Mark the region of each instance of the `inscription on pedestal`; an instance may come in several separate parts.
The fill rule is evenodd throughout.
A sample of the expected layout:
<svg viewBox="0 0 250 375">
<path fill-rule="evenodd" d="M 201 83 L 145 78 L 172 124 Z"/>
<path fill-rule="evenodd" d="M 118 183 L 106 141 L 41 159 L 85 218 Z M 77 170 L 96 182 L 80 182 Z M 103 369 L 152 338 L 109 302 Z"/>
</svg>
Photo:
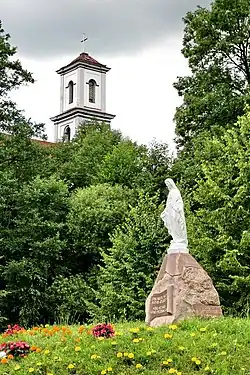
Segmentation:
<svg viewBox="0 0 250 375">
<path fill-rule="evenodd" d="M 194 311 L 196 315 L 201 316 L 210 317 L 217 316 L 221 316 L 222 314 L 222 310 L 220 306 L 209 305 L 197 304 L 195 305 L 194 306 Z"/>
<path fill-rule="evenodd" d="M 150 320 L 151 320 L 157 317 L 161 317 L 163 316 L 170 315 L 170 313 L 168 310 L 168 292 L 166 289 L 164 292 L 158 293 L 153 294 L 150 301 L 149 312 L 150 310 Z"/>
</svg>

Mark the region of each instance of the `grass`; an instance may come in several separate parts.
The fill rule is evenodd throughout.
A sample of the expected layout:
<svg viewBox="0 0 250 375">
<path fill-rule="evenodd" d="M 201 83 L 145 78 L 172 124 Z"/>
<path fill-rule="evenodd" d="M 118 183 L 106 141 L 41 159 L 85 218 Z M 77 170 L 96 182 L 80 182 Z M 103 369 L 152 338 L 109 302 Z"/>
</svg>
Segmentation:
<svg viewBox="0 0 250 375">
<path fill-rule="evenodd" d="M 130 323 L 118 324 L 114 326 L 116 334 L 113 338 L 100 340 L 92 336 L 89 332 L 90 327 L 76 326 L 64 326 L 36 327 L 30 330 L 7 337 L 1 336 L 0 342 L 24 340 L 30 344 L 32 350 L 26 358 L 9 359 L 7 363 L 0 363 L 0 375 L 25 375 L 29 374 L 40 375 L 102 375 L 109 374 L 113 375 L 134 374 L 156 375 L 173 374 L 183 375 L 208 374 L 231 375 L 245 375 L 250 374 L 250 319 L 223 318 L 210 320 L 190 320 L 182 322 L 177 325 L 167 326 L 155 329 L 150 329 L 142 323 Z"/>
</svg>

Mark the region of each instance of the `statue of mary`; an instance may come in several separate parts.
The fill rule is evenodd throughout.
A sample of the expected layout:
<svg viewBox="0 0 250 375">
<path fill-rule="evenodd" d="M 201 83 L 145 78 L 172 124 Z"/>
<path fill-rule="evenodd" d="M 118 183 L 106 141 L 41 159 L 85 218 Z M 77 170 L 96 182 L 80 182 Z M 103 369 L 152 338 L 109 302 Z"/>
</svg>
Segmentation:
<svg viewBox="0 0 250 375">
<path fill-rule="evenodd" d="M 171 242 L 168 250 L 168 254 L 175 253 L 188 253 L 188 244 L 186 226 L 185 218 L 184 213 L 184 206 L 182 198 L 179 190 L 176 186 L 173 180 L 168 178 L 164 181 L 169 191 L 167 199 L 165 210 L 161 213 L 161 217 L 164 222 L 164 224 L 167 228 L 169 233 L 173 238 Z"/>
</svg>

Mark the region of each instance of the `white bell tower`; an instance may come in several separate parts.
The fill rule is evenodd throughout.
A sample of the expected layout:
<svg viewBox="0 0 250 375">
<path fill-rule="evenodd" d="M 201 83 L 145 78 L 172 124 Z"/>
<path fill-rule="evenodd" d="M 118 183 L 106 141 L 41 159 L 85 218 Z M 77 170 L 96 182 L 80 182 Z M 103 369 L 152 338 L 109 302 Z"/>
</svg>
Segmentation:
<svg viewBox="0 0 250 375">
<path fill-rule="evenodd" d="M 111 114 L 106 113 L 106 73 L 111 69 L 100 63 L 83 51 L 77 58 L 67 65 L 56 71 L 61 76 L 60 91 L 60 113 L 50 119 L 54 122 L 54 130 L 55 142 L 64 141 L 70 141 L 75 135 L 78 127 L 83 124 L 85 120 L 91 120 L 104 121 L 110 123 L 115 116 Z M 82 42 L 85 42 L 85 37 Z"/>
</svg>

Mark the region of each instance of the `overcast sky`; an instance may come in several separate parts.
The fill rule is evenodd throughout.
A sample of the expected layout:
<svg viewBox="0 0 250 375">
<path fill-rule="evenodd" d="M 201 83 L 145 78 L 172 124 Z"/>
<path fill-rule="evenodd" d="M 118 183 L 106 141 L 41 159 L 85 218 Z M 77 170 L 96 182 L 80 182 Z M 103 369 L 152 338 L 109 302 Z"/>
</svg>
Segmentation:
<svg viewBox="0 0 250 375">
<path fill-rule="evenodd" d="M 117 115 L 112 123 L 112 127 L 121 129 L 124 134 L 142 143 L 148 143 L 154 138 L 173 144 L 174 126 L 172 119 L 176 108 L 181 102 L 172 86 L 177 76 L 188 74 L 187 63 L 180 53 L 183 31 L 182 17 L 190 10 L 194 10 L 199 5 L 208 7 L 210 0 L 0 0 L 0 15 L 5 31 L 11 34 L 11 42 L 18 47 L 18 55 L 26 68 L 33 72 L 36 83 L 32 86 L 19 90 L 14 96 L 18 104 L 33 120 L 45 122 L 49 139 L 53 141 L 53 127 L 48 118 L 59 113 L 59 78 L 55 71 L 78 56 L 82 47 L 80 42 L 83 31 L 88 35 L 87 52 L 102 63 L 112 68 L 107 75 L 107 111 Z"/>
</svg>

